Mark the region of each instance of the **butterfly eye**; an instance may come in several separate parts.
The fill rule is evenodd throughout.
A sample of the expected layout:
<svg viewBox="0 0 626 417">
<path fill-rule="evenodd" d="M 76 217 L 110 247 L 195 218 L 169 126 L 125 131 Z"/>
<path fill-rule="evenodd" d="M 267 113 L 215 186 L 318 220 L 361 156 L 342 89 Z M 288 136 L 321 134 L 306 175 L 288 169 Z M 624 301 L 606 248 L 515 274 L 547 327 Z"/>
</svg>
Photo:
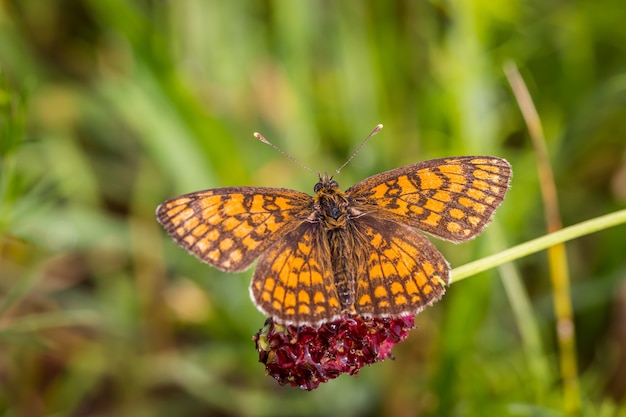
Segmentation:
<svg viewBox="0 0 626 417">
<path fill-rule="evenodd" d="M 314 187 L 314 192 L 317 193 L 322 189 L 325 188 L 338 188 L 339 186 L 337 182 L 333 180 L 331 181 L 325 180 L 327 181 L 321 181 L 317 183 Z"/>
</svg>

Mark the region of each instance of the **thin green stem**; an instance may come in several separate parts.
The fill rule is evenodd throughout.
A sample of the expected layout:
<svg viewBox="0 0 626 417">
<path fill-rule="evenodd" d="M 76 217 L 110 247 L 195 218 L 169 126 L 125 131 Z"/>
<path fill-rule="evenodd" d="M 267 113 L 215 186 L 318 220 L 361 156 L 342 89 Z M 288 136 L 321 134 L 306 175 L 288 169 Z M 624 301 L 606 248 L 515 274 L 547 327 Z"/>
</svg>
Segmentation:
<svg viewBox="0 0 626 417">
<path fill-rule="evenodd" d="M 523 257 L 546 249 L 556 244 L 564 242 L 621 224 L 626 224 L 626 209 L 602 216 L 573 225 L 513 247 L 493 255 L 463 265 L 452 270 L 452 282 L 456 282 L 487 270 Z"/>
</svg>

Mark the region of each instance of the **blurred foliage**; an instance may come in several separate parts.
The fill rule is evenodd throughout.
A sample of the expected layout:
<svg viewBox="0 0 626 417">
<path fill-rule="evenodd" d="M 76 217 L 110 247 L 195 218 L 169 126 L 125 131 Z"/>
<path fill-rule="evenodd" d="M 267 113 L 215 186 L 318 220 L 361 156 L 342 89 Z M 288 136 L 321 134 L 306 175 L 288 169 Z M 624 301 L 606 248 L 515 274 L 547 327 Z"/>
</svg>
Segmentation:
<svg viewBox="0 0 626 417">
<path fill-rule="evenodd" d="M 562 415 L 562 393 L 558 378 L 550 282 L 544 253 L 515 264 L 525 286 L 507 294 L 496 271 L 453 285 L 444 300 L 415 319 L 419 329 L 394 350 L 396 359 L 363 370 L 358 378 L 344 376 L 311 392 L 280 386 L 265 375 L 250 338 L 265 321 L 248 299 L 249 272 L 230 276 L 201 264 L 172 243 L 154 220 L 154 209 L 161 201 L 181 193 L 225 185 L 281 186 L 312 192 L 315 177 L 251 137 L 256 130 L 316 170 L 333 172 L 378 122 L 386 126 L 337 178 L 344 187 L 375 173 L 420 160 L 450 155 L 489 154 L 507 157 L 514 167 L 513 187 L 491 226 L 482 237 L 460 247 L 436 242 L 454 266 L 545 233 L 535 162 L 524 123 L 501 68 L 508 59 L 516 62 L 528 84 L 544 124 L 566 226 L 625 206 L 626 202 L 626 13 L 622 0 L 476 1 L 364 1 L 360 2 L 161 0 L 2 0 L 0 8 L 0 416 L 294 416 L 298 415 L 387 416 Z M 624 226 L 569 243 L 584 416 L 626 415 L 626 266 Z M 533 352 L 520 335 L 527 324 L 540 330 Z M 512 307 L 528 291 L 531 313 L 522 317 Z"/>
</svg>

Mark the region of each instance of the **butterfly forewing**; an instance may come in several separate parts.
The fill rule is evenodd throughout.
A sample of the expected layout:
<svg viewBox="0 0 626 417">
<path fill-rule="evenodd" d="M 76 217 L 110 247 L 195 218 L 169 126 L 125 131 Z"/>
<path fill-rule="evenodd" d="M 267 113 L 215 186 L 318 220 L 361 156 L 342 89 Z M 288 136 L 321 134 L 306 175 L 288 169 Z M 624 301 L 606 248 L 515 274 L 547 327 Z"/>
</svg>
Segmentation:
<svg viewBox="0 0 626 417">
<path fill-rule="evenodd" d="M 495 210 L 501 203 L 508 189 L 512 170 L 509 163 L 502 158 L 483 156 L 469 156 L 428 160 L 375 175 L 352 186 L 346 192 L 365 212 L 374 212 L 379 216 L 412 226 L 443 239 L 455 242 L 467 241 L 479 234 L 490 220 Z"/>
<path fill-rule="evenodd" d="M 184 195 L 167 201 L 157 208 L 157 219 L 177 243 L 204 262 L 225 271 L 239 271 L 246 268 L 270 246 L 295 226 L 299 225 L 311 213 L 312 199 L 308 194 L 286 189 L 243 187 L 213 189 Z"/>
</svg>

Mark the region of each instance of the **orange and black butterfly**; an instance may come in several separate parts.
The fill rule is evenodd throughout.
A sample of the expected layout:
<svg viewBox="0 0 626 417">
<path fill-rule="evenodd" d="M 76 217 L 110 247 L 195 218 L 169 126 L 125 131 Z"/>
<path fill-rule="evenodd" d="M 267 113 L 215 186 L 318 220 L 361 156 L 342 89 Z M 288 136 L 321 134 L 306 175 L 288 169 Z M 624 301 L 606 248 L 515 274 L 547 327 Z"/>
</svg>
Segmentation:
<svg viewBox="0 0 626 417">
<path fill-rule="evenodd" d="M 157 218 L 176 243 L 205 262 L 221 270 L 232 272 L 243 271 L 259 258 L 250 287 L 251 297 L 260 311 L 284 324 L 313 325 L 334 320 L 343 315 L 386 317 L 414 315 L 441 298 L 450 279 L 450 268 L 443 256 L 420 231 L 451 242 L 462 242 L 473 238 L 483 230 L 507 192 L 512 171 L 507 160 L 489 156 L 461 156 L 423 161 L 372 176 L 342 191 L 332 176 L 320 175 L 312 196 L 289 188 L 235 187 L 211 189 L 183 195 L 164 202 L 157 209 Z"/>
</svg>

